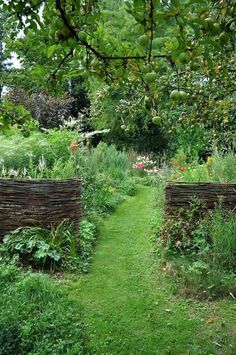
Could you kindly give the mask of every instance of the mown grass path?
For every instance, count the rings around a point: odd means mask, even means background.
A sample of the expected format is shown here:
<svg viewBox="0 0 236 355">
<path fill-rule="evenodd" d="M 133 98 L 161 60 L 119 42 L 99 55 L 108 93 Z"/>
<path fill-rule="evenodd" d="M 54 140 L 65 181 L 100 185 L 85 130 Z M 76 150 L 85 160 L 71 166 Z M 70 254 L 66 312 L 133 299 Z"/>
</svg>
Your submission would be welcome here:
<svg viewBox="0 0 236 355">
<path fill-rule="evenodd" d="M 114 214 L 106 219 L 102 228 L 89 274 L 82 277 L 69 285 L 69 293 L 81 303 L 84 308 L 84 314 L 88 339 L 88 354 L 167 354 L 230 354 L 235 352 L 228 345 L 228 335 L 221 333 L 219 312 L 216 308 L 217 322 L 206 323 L 209 316 L 208 306 L 195 302 L 173 298 L 166 277 L 155 264 L 151 249 L 152 245 L 149 236 L 149 226 L 152 213 L 152 198 L 153 190 L 149 188 L 142 188 L 137 196 L 131 198 L 120 206 Z M 209 314 L 213 317 L 213 313 Z"/>
</svg>

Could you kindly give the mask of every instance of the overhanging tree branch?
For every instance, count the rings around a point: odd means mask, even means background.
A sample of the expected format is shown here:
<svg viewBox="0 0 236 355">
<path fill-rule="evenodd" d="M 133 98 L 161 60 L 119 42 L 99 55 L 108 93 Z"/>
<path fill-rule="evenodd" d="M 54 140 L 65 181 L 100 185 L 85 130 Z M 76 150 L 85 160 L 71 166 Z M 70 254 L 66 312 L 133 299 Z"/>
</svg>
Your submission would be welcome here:
<svg viewBox="0 0 236 355">
<path fill-rule="evenodd" d="M 80 39 L 75 29 L 71 24 L 67 18 L 66 13 L 62 6 L 61 1 L 62 0 L 56 0 L 56 7 L 60 13 L 62 20 L 67 29 L 69 30 L 73 38 L 74 37 L 78 43 L 85 46 L 87 50 L 91 51 L 97 57 L 100 59 L 104 59 L 104 55 L 103 55 L 90 45 L 87 41 Z"/>
<path fill-rule="evenodd" d="M 145 60 L 147 59 L 146 55 L 142 55 L 138 56 L 134 55 L 126 56 L 119 55 L 109 56 L 103 54 L 99 51 L 93 47 L 85 40 L 80 38 L 76 30 L 73 26 L 69 21 L 67 17 L 66 13 L 61 3 L 61 0 L 56 0 L 56 7 L 60 13 L 61 18 L 64 24 L 71 34 L 74 39 L 80 44 L 84 46 L 85 46 L 86 50 L 93 53 L 97 58 L 103 61 L 118 60 Z M 155 58 L 161 58 L 169 60 L 170 59 L 168 55 L 156 55 L 152 57 Z M 154 20 L 153 18 L 152 20 L 152 40 L 154 35 L 153 33 L 154 29 Z M 152 15 L 151 13 L 152 19 L 153 17 L 153 10 L 154 12 L 153 0 L 152 1 Z M 150 51 L 153 50 L 151 46 Z"/>
<path fill-rule="evenodd" d="M 69 57 L 73 57 L 74 51 L 72 48 L 63 58 L 59 64 L 58 64 L 57 68 L 51 75 L 52 78 L 56 78 L 55 77 L 58 71 L 64 64 Z"/>
<path fill-rule="evenodd" d="M 150 11 L 149 15 L 150 19 L 150 28 L 151 34 L 149 50 L 148 58 L 148 62 L 150 62 L 152 53 L 152 47 L 154 35 L 155 22 L 154 21 L 154 5 L 153 0 L 150 0 Z"/>
<path fill-rule="evenodd" d="M 17 17 L 21 16 L 19 17 L 30 15 L 32 12 L 32 10 L 38 9 L 42 4 L 46 2 L 46 0 L 43 0 L 39 1 L 39 2 L 24 9 L 20 12 L 18 11 L 14 11 L 7 16 L 10 17 L 11 17 L 16 15 Z"/>
</svg>

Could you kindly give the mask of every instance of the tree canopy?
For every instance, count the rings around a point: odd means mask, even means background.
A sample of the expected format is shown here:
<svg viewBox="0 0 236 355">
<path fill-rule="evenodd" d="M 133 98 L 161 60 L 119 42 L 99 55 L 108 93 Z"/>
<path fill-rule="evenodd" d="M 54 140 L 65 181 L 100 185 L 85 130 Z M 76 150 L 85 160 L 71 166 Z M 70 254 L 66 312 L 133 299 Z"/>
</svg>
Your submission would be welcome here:
<svg viewBox="0 0 236 355">
<path fill-rule="evenodd" d="M 213 126 L 232 125 L 232 115 L 236 88 L 235 45 L 236 19 L 236 3 L 232 0 L 125 0 L 31 0 L 21 1 L 11 0 L 7 2 L 0 0 L 0 6 L 7 19 L 5 26 L 7 30 L 6 42 L 9 51 L 14 50 L 22 62 L 23 70 L 19 71 L 13 81 L 20 81 L 19 85 L 30 85 L 31 90 L 39 86 L 53 92 L 60 92 L 61 84 L 73 78 L 84 77 L 89 88 L 96 78 L 104 86 L 128 85 L 142 92 L 143 103 L 151 113 L 153 124 L 166 124 L 166 108 L 180 107 L 179 119 L 188 116 L 187 125 L 191 125 L 193 120 Z"/>
</svg>

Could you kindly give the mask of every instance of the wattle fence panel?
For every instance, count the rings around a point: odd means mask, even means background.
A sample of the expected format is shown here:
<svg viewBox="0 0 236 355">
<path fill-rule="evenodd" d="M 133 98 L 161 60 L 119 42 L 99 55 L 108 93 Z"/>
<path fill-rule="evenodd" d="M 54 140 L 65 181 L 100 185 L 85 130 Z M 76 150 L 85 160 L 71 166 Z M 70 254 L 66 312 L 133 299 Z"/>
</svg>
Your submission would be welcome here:
<svg viewBox="0 0 236 355">
<path fill-rule="evenodd" d="M 6 179 L 0 179 L 0 240 L 7 233 L 19 227 L 30 226 L 34 226 L 49 227 L 67 218 L 73 224 L 78 225 L 82 217 L 81 196 L 81 181 L 77 179 L 59 180 L 48 180 L 44 179 L 40 180 Z"/>
<path fill-rule="evenodd" d="M 236 212 L 236 183 L 193 183 L 179 182 L 177 183 L 168 183 L 165 190 L 166 204 L 166 210 L 171 212 L 171 210 L 181 209 L 189 209 L 192 198 L 196 197 L 203 202 L 204 206 L 208 209 L 212 209 L 220 202 L 223 207 L 232 210 Z"/>
</svg>

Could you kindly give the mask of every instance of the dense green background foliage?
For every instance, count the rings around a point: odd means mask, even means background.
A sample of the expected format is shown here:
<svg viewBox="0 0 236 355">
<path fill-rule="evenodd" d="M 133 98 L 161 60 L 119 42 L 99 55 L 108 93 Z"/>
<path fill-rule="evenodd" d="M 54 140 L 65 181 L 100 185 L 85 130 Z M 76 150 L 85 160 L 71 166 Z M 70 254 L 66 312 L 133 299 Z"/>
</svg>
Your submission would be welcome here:
<svg viewBox="0 0 236 355">
<path fill-rule="evenodd" d="M 21 68 L 14 70 L 4 79 L 8 87 L 21 87 L 32 94 L 44 90 L 54 96 L 62 95 L 67 91 L 74 97 L 76 90 L 73 81 L 84 82 L 83 86 L 79 85 L 80 109 L 88 106 L 84 93 L 86 88 L 92 101 L 90 119 L 86 113 L 82 118 L 84 128 L 111 128 L 106 140 L 122 146 L 127 143 L 137 149 L 160 151 L 168 147 L 171 155 L 180 145 L 187 150 L 193 141 L 192 152 L 197 155 L 210 148 L 212 143 L 217 140 L 221 146 L 232 142 L 235 128 L 235 19 L 236 7 L 234 1 L 178 0 L 168 1 L 150 0 L 116 1 L 109 0 L 97 1 L 25 1 L 21 3 L 12 0 L 7 3 L 0 2 L 5 18 L 5 32 L 6 54 L 16 52 L 21 62 Z M 50 127 L 50 122 L 43 122 L 46 127 Z M 77 117 L 78 110 L 73 113 Z"/>
</svg>

